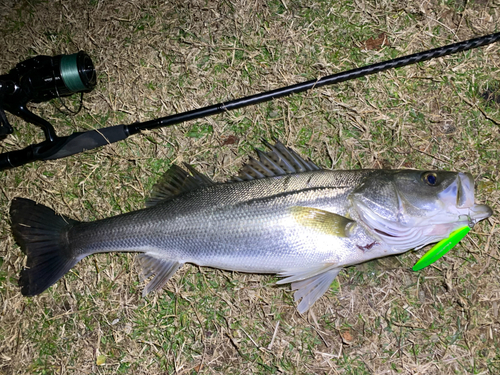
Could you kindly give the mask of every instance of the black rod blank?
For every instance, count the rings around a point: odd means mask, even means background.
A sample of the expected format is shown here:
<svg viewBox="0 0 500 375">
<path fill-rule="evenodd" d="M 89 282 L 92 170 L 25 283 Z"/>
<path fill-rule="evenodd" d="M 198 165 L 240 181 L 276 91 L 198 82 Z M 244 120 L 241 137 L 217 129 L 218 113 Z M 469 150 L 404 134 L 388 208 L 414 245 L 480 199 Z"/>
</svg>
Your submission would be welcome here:
<svg viewBox="0 0 500 375">
<path fill-rule="evenodd" d="M 293 94 L 324 86 L 338 83 L 378 73 L 389 69 L 401 67 L 468 50 L 490 44 L 500 40 L 500 32 L 473 39 L 386 61 L 316 79 L 230 101 L 209 106 L 149 121 L 135 123 L 128 125 L 118 125 L 85 132 L 80 132 L 64 137 L 58 137 L 52 142 L 47 141 L 29 146 L 23 149 L 0 154 L 0 171 L 6 169 L 22 165 L 37 160 L 47 160 L 61 158 L 96 148 L 125 139 L 130 135 L 138 133 L 143 130 L 149 130 L 172 125 L 221 113 L 261 103 Z"/>
<path fill-rule="evenodd" d="M 140 123 L 130 124 L 128 129 L 130 134 L 134 134 L 142 130 L 149 130 L 222 113 L 228 111 L 254 105 L 293 94 L 303 92 L 308 90 L 338 83 L 374 74 L 390 69 L 397 68 L 472 49 L 493 43 L 500 40 L 500 32 L 488 35 L 466 41 L 445 46 L 374 64 L 323 77 L 316 80 L 312 80 L 273 90 L 238 99 L 193 110 L 161 118 Z"/>
</svg>

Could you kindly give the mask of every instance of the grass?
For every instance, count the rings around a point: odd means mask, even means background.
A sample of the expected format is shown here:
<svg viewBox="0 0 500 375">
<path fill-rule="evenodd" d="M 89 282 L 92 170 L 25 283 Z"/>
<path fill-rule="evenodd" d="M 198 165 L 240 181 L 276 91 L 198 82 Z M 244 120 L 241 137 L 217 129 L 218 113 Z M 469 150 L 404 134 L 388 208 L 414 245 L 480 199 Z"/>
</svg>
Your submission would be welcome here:
<svg viewBox="0 0 500 375">
<path fill-rule="evenodd" d="M 344 270 L 308 316 L 298 315 L 289 286 L 276 286 L 274 276 L 233 273 L 187 265 L 160 291 L 142 299 L 133 254 L 101 254 L 84 259 L 50 290 L 34 298 L 22 297 L 16 284 L 24 259 L 9 230 L 8 209 L 13 196 L 32 198 L 78 220 L 95 220 L 140 208 L 160 175 L 173 163 L 189 162 L 219 182 L 234 174 L 262 139 L 276 137 L 322 166 L 338 169 L 371 168 L 414 168 L 470 171 L 477 179 L 476 198 L 498 210 L 498 129 L 500 105 L 490 93 L 499 88 L 498 44 L 368 77 L 192 122 L 152 131 L 101 149 L 58 160 L 30 164 L 0 173 L 0 211 L 4 219 L 0 225 L 0 374 L 177 374 L 245 373 L 348 374 L 401 373 L 478 374 L 499 372 L 500 361 L 498 307 L 498 222 L 495 216 L 482 223 L 446 257 L 417 274 L 409 270 L 419 257 L 415 251 Z M 493 2 L 444 2 L 380 2 L 274 1 L 263 2 L 98 2 L 31 2 L 0 5 L 4 36 L 0 41 L 0 72 L 6 72 L 23 59 L 40 54 L 54 55 L 84 50 L 92 56 L 100 76 L 97 88 L 84 96 L 84 109 L 76 117 L 60 113 L 58 101 L 32 105 L 33 111 L 50 121 L 60 134 L 152 119 L 229 100 L 497 31 L 500 9 Z M 42 140 L 40 130 L 9 115 L 16 132 L 0 142 L 0 152 L 16 149 Z M 367 47 L 383 32 L 389 45 Z M 74 97 L 64 100 L 71 109 L 79 105 Z"/>
</svg>

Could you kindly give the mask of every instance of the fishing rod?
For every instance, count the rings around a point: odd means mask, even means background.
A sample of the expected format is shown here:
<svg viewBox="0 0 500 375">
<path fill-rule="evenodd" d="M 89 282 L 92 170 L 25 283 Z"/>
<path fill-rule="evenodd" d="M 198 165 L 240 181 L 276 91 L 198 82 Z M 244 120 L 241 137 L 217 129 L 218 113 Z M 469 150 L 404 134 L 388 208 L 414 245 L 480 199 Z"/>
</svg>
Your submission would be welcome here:
<svg viewBox="0 0 500 375">
<path fill-rule="evenodd" d="M 0 171 L 38 160 L 49 160 L 62 158 L 119 141 L 145 130 L 151 130 L 222 113 L 317 88 L 378 73 L 390 69 L 397 68 L 484 46 L 500 40 L 500 32 L 465 41 L 342 72 L 320 78 L 245 97 L 144 122 L 137 122 L 127 125 L 122 124 L 84 132 L 76 132 L 68 136 L 59 137 L 50 123 L 26 109 L 27 102 L 40 102 L 63 96 L 92 91 L 96 84 L 96 73 L 90 57 L 82 51 L 72 55 L 46 56 L 38 56 L 20 63 L 6 75 L 0 76 L 0 136 L 10 134 L 14 131 L 6 119 L 5 110 L 43 128 L 46 140 L 40 143 L 31 145 L 23 149 L 0 154 Z"/>
</svg>

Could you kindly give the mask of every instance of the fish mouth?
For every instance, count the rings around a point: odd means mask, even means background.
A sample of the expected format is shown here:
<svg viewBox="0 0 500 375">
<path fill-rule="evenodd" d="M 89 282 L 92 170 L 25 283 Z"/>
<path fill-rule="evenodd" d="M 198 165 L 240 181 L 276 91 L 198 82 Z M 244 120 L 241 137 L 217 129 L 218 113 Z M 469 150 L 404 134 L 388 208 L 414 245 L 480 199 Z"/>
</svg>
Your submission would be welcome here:
<svg viewBox="0 0 500 375">
<path fill-rule="evenodd" d="M 472 175 L 468 173 L 459 172 L 457 178 L 455 182 L 457 184 L 456 205 L 457 207 L 462 208 L 470 207 L 474 206 L 474 183 Z"/>
<path fill-rule="evenodd" d="M 474 181 L 470 173 L 458 173 L 457 178 L 445 189 L 437 195 L 436 204 L 432 210 L 421 210 L 409 203 L 397 192 L 399 207 L 395 208 L 397 220 L 386 218 L 372 210 L 363 202 L 358 199 L 352 202 L 361 221 L 368 229 L 396 251 L 400 251 L 404 249 L 419 248 L 447 237 L 455 230 L 465 226 L 473 227 L 478 222 L 491 216 L 493 212 L 489 206 L 482 204 L 475 204 L 474 193 Z"/>
<path fill-rule="evenodd" d="M 457 215 L 461 218 L 466 216 L 469 226 L 473 226 L 478 222 L 491 216 L 493 212 L 489 206 L 481 204 L 475 204 L 474 189 L 474 181 L 472 175 L 468 173 L 464 173 L 460 172 L 454 182 L 444 190 L 437 195 L 442 204 L 448 211 Z"/>
<path fill-rule="evenodd" d="M 464 173 L 460 172 L 454 181 L 447 186 L 444 190 L 437 194 L 438 201 L 440 201 L 443 208 L 454 209 L 452 208 L 461 209 L 467 209 L 474 206 L 474 182 L 472 176 L 468 173 Z"/>
<path fill-rule="evenodd" d="M 470 209 L 469 218 L 473 225 L 480 221 L 489 217 L 493 215 L 493 211 L 489 206 L 481 204 L 476 204 L 471 208 Z"/>
</svg>

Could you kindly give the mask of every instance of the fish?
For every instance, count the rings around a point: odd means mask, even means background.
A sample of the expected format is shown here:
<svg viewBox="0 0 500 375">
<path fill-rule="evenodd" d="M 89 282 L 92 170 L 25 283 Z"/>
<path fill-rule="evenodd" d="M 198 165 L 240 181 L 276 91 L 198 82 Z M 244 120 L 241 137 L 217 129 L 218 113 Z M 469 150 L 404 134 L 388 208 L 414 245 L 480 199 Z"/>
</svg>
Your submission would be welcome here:
<svg viewBox="0 0 500 375">
<path fill-rule="evenodd" d="M 147 282 L 143 291 L 144 296 L 163 287 L 179 268 L 186 263 L 232 271 L 278 275 L 278 284 L 291 284 L 298 312 L 304 314 L 325 293 L 343 268 L 386 256 L 400 254 L 446 238 L 453 231 L 467 225 L 471 227 L 492 215 L 492 209 L 488 205 L 475 203 L 474 180 L 470 173 L 436 170 L 388 169 L 324 170 L 277 140 L 274 144 L 264 141 L 267 151 L 256 150 L 258 159 L 251 157 L 236 176 L 223 183 L 215 182 L 188 164 L 171 166 L 155 185 L 145 208 L 96 221 L 81 222 L 59 214 L 50 208 L 25 198 L 14 198 L 10 206 L 11 228 L 15 239 L 27 257 L 26 265 L 20 272 L 19 285 L 24 296 L 38 295 L 54 284 L 82 259 L 93 254 L 111 252 L 136 252 L 141 281 Z"/>
</svg>

